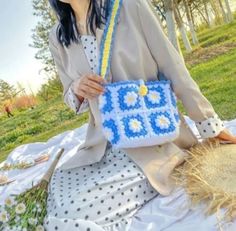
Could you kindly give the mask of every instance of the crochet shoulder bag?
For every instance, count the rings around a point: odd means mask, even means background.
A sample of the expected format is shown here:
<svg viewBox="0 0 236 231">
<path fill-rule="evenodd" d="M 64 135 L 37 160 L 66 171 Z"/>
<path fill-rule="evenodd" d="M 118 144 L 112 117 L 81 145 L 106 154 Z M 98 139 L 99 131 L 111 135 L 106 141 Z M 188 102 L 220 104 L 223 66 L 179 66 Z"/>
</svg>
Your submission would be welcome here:
<svg viewBox="0 0 236 231">
<path fill-rule="evenodd" d="M 179 134 L 179 125 L 180 121 L 177 107 L 176 98 L 171 88 L 170 81 L 166 80 L 144 82 L 144 79 L 133 81 L 124 81 L 105 84 L 105 91 L 99 98 L 99 108 L 101 113 L 103 133 L 107 140 L 116 148 L 133 148 L 138 147 L 158 145 L 175 140 Z M 104 31 L 100 46 L 99 69 L 99 75 L 106 79 L 109 71 L 116 28 L 118 18 L 122 4 L 122 0 L 112 0 L 111 5 L 111 10 Z"/>
</svg>

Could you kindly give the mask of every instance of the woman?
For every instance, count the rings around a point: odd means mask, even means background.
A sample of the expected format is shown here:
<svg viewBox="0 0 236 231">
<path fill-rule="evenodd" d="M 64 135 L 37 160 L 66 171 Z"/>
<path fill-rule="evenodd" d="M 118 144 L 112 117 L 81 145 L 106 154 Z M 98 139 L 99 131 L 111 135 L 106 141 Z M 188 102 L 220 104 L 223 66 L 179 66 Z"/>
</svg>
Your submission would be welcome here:
<svg viewBox="0 0 236 231">
<path fill-rule="evenodd" d="M 64 88 L 64 99 L 66 104 L 75 111 L 78 115 L 89 108 L 90 118 L 85 142 L 78 148 L 76 156 L 70 159 L 59 169 L 55 173 L 51 183 L 48 205 L 48 216 L 46 220 L 47 230 L 129 230 L 132 215 L 148 201 L 159 194 L 168 195 L 173 188 L 169 176 L 173 169 L 183 161 L 185 154 L 183 150 L 196 144 L 197 140 L 182 117 L 180 137 L 173 143 L 169 143 L 159 146 L 121 150 L 116 150 L 112 148 L 102 135 L 100 114 L 98 108 L 98 97 L 104 90 L 103 86 L 104 80 L 96 74 L 98 65 L 99 47 L 104 27 L 109 11 L 109 0 L 49 0 L 58 17 L 58 22 L 52 29 L 49 35 L 50 47 L 58 72 Z M 163 73 L 172 83 L 173 88 L 177 96 L 183 103 L 189 116 L 195 121 L 202 138 L 216 137 L 222 140 L 236 143 L 236 139 L 228 132 L 210 104 L 200 91 L 197 85 L 192 79 L 181 58 L 164 34 L 150 3 L 146 0 L 124 0 L 118 22 L 111 65 L 110 80 L 114 82 L 131 79 L 155 80 L 158 73 Z"/>
</svg>

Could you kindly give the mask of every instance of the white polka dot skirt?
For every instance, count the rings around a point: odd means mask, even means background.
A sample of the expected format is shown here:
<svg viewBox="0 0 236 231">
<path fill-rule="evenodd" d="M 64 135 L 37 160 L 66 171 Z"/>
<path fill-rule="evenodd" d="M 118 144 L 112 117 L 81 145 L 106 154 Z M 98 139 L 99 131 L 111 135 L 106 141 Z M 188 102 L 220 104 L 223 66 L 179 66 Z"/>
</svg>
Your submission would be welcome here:
<svg viewBox="0 0 236 231">
<path fill-rule="evenodd" d="M 65 231 L 84 230 L 88 231 L 105 230 L 127 230 L 131 222 L 131 218 L 137 210 L 158 194 L 149 183 L 147 179 L 137 165 L 122 151 L 112 149 L 108 149 L 100 162 L 88 166 L 76 168 L 69 170 L 65 170 L 57 169 L 52 178 L 49 189 L 48 206 L 47 210 L 48 214 L 45 220 L 45 228 L 50 231 L 55 230 Z"/>
</svg>

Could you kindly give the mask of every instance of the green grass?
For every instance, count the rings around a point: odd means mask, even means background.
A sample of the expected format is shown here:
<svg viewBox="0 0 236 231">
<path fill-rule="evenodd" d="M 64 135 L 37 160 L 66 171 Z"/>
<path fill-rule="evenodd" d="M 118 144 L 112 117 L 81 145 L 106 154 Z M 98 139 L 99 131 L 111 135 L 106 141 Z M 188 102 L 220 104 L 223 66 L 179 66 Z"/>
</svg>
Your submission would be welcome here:
<svg viewBox="0 0 236 231">
<path fill-rule="evenodd" d="M 221 26 L 214 27 L 210 29 L 206 29 L 201 31 L 198 35 L 199 40 L 201 47 L 207 47 L 215 45 L 220 43 L 222 44 L 228 42 L 226 43 L 232 42 L 236 42 L 236 21 L 233 21 L 232 23 Z"/>
<path fill-rule="evenodd" d="M 222 119 L 231 119 L 236 118 L 236 106 L 235 102 L 236 96 L 236 20 L 232 23 L 205 29 L 198 33 L 199 45 L 193 48 L 193 53 L 188 54 L 184 51 L 184 55 L 187 61 L 187 65 L 193 78 L 199 86 L 202 92 L 212 104 L 215 110 Z M 190 63 L 198 63 L 198 59 L 202 62 L 195 65 L 190 65 Z M 180 105 L 182 111 L 184 112 L 184 108 Z M 181 46 L 183 49 L 183 45 L 181 42 Z"/>
<path fill-rule="evenodd" d="M 236 118 L 236 105 L 235 101 L 236 97 L 236 48 L 226 54 L 219 56 L 215 58 L 210 61 L 197 65 L 190 70 L 193 77 L 199 85 L 203 93 L 208 99 L 212 104 L 217 113 L 219 114 L 222 119 L 231 119 Z"/>
<path fill-rule="evenodd" d="M 220 115 L 222 119 L 231 119 L 236 118 L 236 105 L 235 101 L 236 97 L 236 47 L 232 46 L 227 50 L 222 49 L 220 53 L 214 52 L 219 46 L 222 47 L 226 44 L 234 44 L 236 41 L 236 20 L 230 24 L 202 30 L 198 35 L 199 40 L 202 53 L 199 53 L 199 46 L 194 48 L 193 54 L 185 54 L 188 66 L 192 76 L 199 85 L 203 93 L 209 100 L 215 108 L 216 112 Z M 54 136 L 67 130 L 75 129 L 87 121 L 88 117 L 86 113 L 80 116 L 75 115 L 75 113 L 67 108 L 64 104 L 61 97 L 60 97 L 40 105 L 32 110 L 16 113 L 14 118 L 0 117 L 0 162 L 4 160 L 11 150 L 20 145 L 33 142 L 45 141 Z M 198 59 L 200 54 L 201 62 L 193 65 L 189 65 L 194 59 Z M 211 51 L 211 56 L 203 56 L 210 51 Z"/>
<path fill-rule="evenodd" d="M 0 121 L 0 162 L 3 161 L 10 151 L 19 145 L 34 142 L 38 142 L 47 141 L 49 138 L 54 136 L 67 130 L 73 129 L 80 126 L 86 122 L 88 117 L 86 113 L 80 116 L 76 116 L 74 112 L 68 109 L 63 102 L 61 96 L 44 104 L 39 105 L 35 109 L 26 111 L 20 113 L 16 113 L 15 117 L 9 118 L 2 117 Z"/>
</svg>

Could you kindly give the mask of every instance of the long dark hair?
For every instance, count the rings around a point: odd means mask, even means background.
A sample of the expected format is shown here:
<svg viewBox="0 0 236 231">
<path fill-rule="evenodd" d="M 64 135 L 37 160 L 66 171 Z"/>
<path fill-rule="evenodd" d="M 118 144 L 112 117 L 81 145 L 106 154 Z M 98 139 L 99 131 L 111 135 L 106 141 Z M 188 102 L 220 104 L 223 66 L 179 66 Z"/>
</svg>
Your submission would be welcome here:
<svg viewBox="0 0 236 231">
<path fill-rule="evenodd" d="M 77 28 L 76 23 L 76 19 L 75 14 L 70 4 L 61 2 L 62 1 L 56 0 L 49 0 L 51 6 L 54 10 L 56 14 L 59 24 L 57 30 L 57 38 L 60 43 L 61 44 L 67 47 L 72 43 L 70 42 L 74 42 L 78 43 L 80 40 L 79 38 L 80 34 Z M 105 24 L 109 14 L 110 8 L 110 4 L 111 0 L 90 0 L 89 8 L 88 10 L 88 14 L 87 29 L 89 25 L 89 28 L 93 35 L 95 35 L 95 28 L 101 28 L 102 24 Z"/>
</svg>

